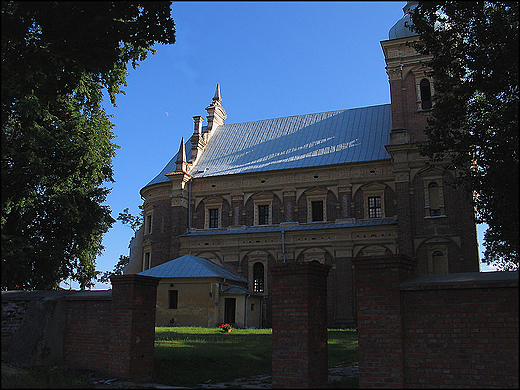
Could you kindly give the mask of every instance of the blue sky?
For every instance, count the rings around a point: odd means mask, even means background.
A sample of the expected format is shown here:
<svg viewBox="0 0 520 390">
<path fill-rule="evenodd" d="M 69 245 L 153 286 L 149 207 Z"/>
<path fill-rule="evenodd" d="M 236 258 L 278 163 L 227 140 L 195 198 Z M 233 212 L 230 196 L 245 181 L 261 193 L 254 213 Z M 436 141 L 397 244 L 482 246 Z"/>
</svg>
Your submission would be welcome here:
<svg viewBox="0 0 520 390">
<path fill-rule="evenodd" d="M 113 162 L 115 183 L 110 184 L 112 191 L 107 200 L 114 218 L 127 207 L 136 216 L 142 201 L 138 191 L 157 175 L 178 150 L 182 137 L 189 138 L 193 131 L 193 115 L 207 116 L 205 109 L 211 102 L 218 82 L 221 88 L 222 104 L 227 112 L 227 124 L 381 104 L 390 102 L 389 86 L 380 41 L 388 39 L 388 31 L 403 15 L 404 2 L 173 2 L 172 15 L 176 25 L 176 43 L 172 45 L 156 45 L 156 55 L 150 55 L 135 71 L 130 67 L 125 95 L 117 95 L 117 108 L 106 99 L 104 104 L 114 124 L 115 141 L 120 147 Z M 128 245 L 134 231 L 117 221 L 104 238 L 105 252 L 96 261 L 98 271 L 112 270 L 121 255 L 129 255 Z M 110 288 L 107 284 L 97 283 L 95 289 Z M 484 229 L 479 226 L 479 244 Z"/>
</svg>

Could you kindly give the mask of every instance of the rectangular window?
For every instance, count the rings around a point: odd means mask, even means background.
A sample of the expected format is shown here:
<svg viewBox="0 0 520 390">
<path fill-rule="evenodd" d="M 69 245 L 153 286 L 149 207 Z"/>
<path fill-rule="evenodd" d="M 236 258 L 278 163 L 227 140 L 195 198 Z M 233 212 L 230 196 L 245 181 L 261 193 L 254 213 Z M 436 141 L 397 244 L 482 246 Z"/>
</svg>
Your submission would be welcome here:
<svg viewBox="0 0 520 390">
<path fill-rule="evenodd" d="M 146 214 L 145 229 L 145 233 L 147 234 L 151 234 L 152 232 L 152 216 L 153 215 L 149 214 L 147 216 Z"/>
<path fill-rule="evenodd" d="M 178 290 L 169 290 L 168 293 L 168 308 L 171 309 L 177 309 L 178 301 Z"/>
<path fill-rule="evenodd" d="M 428 192 L 430 204 L 430 216 L 439 216 L 441 215 L 440 204 L 440 188 L 436 182 L 431 182 L 428 186 Z"/>
<path fill-rule="evenodd" d="M 368 197 L 368 203 L 369 218 L 381 218 L 382 214 L 381 211 L 381 197 Z"/>
<path fill-rule="evenodd" d="M 312 212 L 312 220 L 313 222 L 318 221 L 324 221 L 323 215 L 323 201 L 313 201 L 311 202 Z"/>
<path fill-rule="evenodd" d="M 261 225 L 265 225 L 269 224 L 269 205 L 259 205 L 258 208 L 258 224 Z"/>
<path fill-rule="evenodd" d="M 208 227 L 211 228 L 217 228 L 219 227 L 218 223 L 219 213 L 219 209 L 209 209 L 209 223 Z"/>
<path fill-rule="evenodd" d="M 145 252 L 144 255 L 143 267 L 143 271 L 149 269 L 151 266 L 151 253 L 149 252 Z"/>
</svg>

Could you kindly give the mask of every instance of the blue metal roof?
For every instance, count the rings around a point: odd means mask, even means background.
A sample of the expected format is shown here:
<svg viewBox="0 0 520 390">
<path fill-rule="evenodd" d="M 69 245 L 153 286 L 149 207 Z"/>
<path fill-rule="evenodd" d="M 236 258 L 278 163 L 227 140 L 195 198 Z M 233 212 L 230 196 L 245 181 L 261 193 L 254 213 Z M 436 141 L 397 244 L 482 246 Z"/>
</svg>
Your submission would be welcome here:
<svg viewBox="0 0 520 390">
<path fill-rule="evenodd" d="M 138 275 L 142 275 L 160 278 L 190 278 L 213 277 L 219 277 L 229 280 L 247 283 L 247 280 L 206 259 L 190 255 L 185 255 L 149 269 L 138 273 Z"/>
<path fill-rule="evenodd" d="M 321 230 L 328 229 L 348 228 L 365 227 L 384 226 L 398 224 L 395 218 L 390 219 L 385 219 L 369 221 L 358 221 L 350 223 L 317 223 L 305 224 L 294 226 L 281 226 L 279 225 L 275 226 L 257 227 L 245 227 L 244 229 L 228 230 L 206 230 L 194 231 L 180 235 L 181 237 L 202 236 L 227 235 L 234 234 L 246 234 L 267 233 L 287 231 Z"/>
<path fill-rule="evenodd" d="M 243 173 L 316 166 L 386 159 L 391 158 L 383 145 L 389 144 L 389 136 L 392 126 L 390 104 L 286 117 L 242 123 L 221 125 L 213 131 L 206 147 L 190 173 L 195 178 Z M 174 156 L 161 172 L 147 185 L 168 181 L 166 174 L 175 171 L 176 156 Z M 191 153 L 191 144 L 188 140 L 186 144 L 186 155 L 189 160 Z"/>
</svg>

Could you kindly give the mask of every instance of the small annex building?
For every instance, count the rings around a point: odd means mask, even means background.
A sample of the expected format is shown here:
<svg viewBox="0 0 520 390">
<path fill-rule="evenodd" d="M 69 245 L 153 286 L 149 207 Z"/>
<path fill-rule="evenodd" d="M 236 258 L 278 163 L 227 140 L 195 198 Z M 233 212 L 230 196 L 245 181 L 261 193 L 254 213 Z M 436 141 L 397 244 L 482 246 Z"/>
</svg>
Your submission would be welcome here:
<svg viewBox="0 0 520 390">
<path fill-rule="evenodd" d="M 241 328 L 260 328 L 262 323 L 262 294 L 248 290 L 248 284 L 247 280 L 206 259 L 190 255 L 185 255 L 139 273 L 141 275 L 162 278 L 157 288 L 156 326 L 190 326 L 215 327 L 225 323 Z"/>
</svg>

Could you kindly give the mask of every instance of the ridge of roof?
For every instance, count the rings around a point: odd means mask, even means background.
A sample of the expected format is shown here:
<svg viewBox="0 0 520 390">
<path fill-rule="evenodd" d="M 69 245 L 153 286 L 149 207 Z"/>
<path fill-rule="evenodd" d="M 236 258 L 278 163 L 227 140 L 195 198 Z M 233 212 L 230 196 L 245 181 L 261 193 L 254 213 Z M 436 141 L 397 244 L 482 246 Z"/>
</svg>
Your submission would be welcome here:
<svg viewBox="0 0 520 390">
<path fill-rule="evenodd" d="M 162 278 L 170 278 L 175 277 L 182 278 L 219 277 L 230 280 L 247 283 L 247 280 L 231 272 L 207 259 L 202 258 L 190 255 L 185 255 L 138 273 L 140 275 Z"/>
<path fill-rule="evenodd" d="M 205 149 L 189 172 L 193 178 L 263 171 L 338 164 L 342 163 L 390 159 L 384 145 L 389 143 L 389 135 L 392 127 L 391 118 L 391 104 L 378 105 L 289 116 L 262 120 L 220 125 L 215 129 Z M 166 174 L 176 170 L 177 153 L 166 165 L 146 186 L 168 181 Z M 189 161 L 191 155 L 191 141 L 186 141 L 186 157 Z"/>
</svg>

